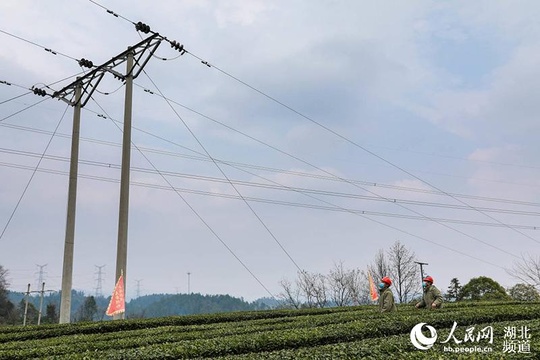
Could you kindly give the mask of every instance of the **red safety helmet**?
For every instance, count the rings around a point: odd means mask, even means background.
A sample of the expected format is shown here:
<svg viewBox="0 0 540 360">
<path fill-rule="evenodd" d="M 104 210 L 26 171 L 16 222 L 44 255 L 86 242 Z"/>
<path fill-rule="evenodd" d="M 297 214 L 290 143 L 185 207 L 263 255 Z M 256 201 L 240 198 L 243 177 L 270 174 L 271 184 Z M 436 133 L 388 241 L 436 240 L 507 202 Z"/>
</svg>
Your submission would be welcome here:
<svg viewBox="0 0 540 360">
<path fill-rule="evenodd" d="M 382 282 L 388 285 L 389 286 L 391 286 L 392 282 L 392 281 L 388 276 L 387 278 L 386 276 L 382 278 L 381 281 Z"/>
<path fill-rule="evenodd" d="M 434 282 L 434 281 L 432 277 L 430 276 L 426 276 L 423 280 L 423 281 L 430 282 L 432 285 Z"/>
</svg>

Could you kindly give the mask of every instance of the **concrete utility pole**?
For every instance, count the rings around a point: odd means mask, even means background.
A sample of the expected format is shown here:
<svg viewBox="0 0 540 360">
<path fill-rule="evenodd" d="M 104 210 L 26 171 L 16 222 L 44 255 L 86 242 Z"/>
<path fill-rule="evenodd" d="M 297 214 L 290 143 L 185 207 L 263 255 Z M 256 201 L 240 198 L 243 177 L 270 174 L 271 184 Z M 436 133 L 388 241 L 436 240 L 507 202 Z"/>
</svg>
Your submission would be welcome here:
<svg viewBox="0 0 540 360">
<path fill-rule="evenodd" d="M 28 307 L 30 292 L 30 284 L 28 284 L 27 293 L 26 291 L 25 298 L 25 309 L 23 319 L 23 326 L 26 326 L 27 317 Z"/>
<path fill-rule="evenodd" d="M 127 273 L 127 247 L 129 200 L 130 166 L 131 140 L 132 104 L 133 76 L 133 52 L 127 53 L 125 85 L 125 95 L 124 118 L 122 157 L 120 191 L 119 216 L 117 249 L 116 272 L 116 280 L 117 282 L 123 272 L 124 275 L 124 294 L 126 293 Z M 125 312 L 113 316 L 113 319 L 124 319 Z"/>
<path fill-rule="evenodd" d="M 191 272 L 187 272 L 188 278 L 188 295 L 191 294 L 190 287 L 190 278 Z"/>
<path fill-rule="evenodd" d="M 43 300 L 45 289 L 44 290 L 45 284 L 45 282 L 42 283 L 42 288 L 40 292 L 40 301 L 38 317 L 37 325 L 40 325 L 42 314 Z"/>
<path fill-rule="evenodd" d="M 60 323 L 70 323 L 74 237 L 77 173 L 80 118 L 80 109 L 86 105 L 106 73 L 111 73 L 116 78 L 126 82 L 126 102 L 125 107 L 123 151 L 122 160 L 119 221 L 116 274 L 115 284 L 123 273 L 126 277 L 127 249 L 127 236 L 129 193 L 129 176 L 131 137 L 131 121 L 132 81 L 138 76 L 159 46 L 165 38 L 155 33 L 124 51 L 105 63 L 95 67 L 91 61 L 84 59 L 79 60 L 79 66 L 92 68 L 92 70 L 53 94 L 52 97 L 63 101 L 75 107 L 72 143 L 72 149 L 68 198 L 68 208 L 62 282 L 62 291 L 60 311 Z M 125 75 L 114 69 L 123 62 L 127 63 L 127 71 Z M 151 29 L 145 24 L 137 23 L 136 30 L 148 33 Z M 185 52 L 182 47 L 176 50 Z"/>
<path fill-rule="evenodd" d="M 80 83 L 75 86 L 75 102 L 73 120 L 71 152 L 68 198 L 66 228 L 64 250 L 63 271 L 62 280 L 60 313 L 59 318 L 59 323 L 69 323 L 71 312 L 71 295 L 73 267 L 74 241 L 77 186 L 78 163 L 79 155 L 80 122 L 81 106 L 81 85 Z"/>
<path fill-rule="evenodd" d="M 45 282 L 43 282 L 42 285 L 41 291 L 30 291 L 30 284 L 28 284 L 28 288 L 26 293 L 25 294 L 25 309 L 23 319 L 23 326 L 25 326 L 27 321 L 28 306 L 29 302 L 29 297 L 31 293 L 40 293 L 40 301 L 39 310 L 38 314 L 37 325 L 40 325 L 41 321 L 42 314 L 43 300 L 44 294 L 46 291 L 49 292 L 55 292 L 55 290 L 45 290 Z"/>
</svg>

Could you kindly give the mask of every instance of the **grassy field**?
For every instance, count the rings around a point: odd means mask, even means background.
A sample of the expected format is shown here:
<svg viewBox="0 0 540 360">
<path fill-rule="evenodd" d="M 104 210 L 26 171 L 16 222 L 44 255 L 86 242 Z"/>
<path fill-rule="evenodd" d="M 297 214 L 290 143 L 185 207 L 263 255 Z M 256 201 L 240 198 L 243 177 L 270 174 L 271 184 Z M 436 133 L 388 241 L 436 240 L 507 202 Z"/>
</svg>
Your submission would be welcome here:
<svg viewBox="0 0 540 360">
<path fill-rule="evenodd" d="M 0 327 L 0 359 L 180 359 L 184 358 L 251 359 L 540 359 L 540 303 L 461 303 L 448 305 L 438 311 L 418 310 L 408 305 L 400 306 L 395 314 L 379 314 L 375 306 L 362 306 L 341 308 L 290 310 L 227 313 L 139 320 L 131 320 L 55 325 Z M 419 323 L 425 323 L 435 329 L 437 338 L 432 347 L 426 350 L 418 350 L 411 342 L 411 330 Z M 424 325 L 424 335 L 432 337 Z"/>
</svg>

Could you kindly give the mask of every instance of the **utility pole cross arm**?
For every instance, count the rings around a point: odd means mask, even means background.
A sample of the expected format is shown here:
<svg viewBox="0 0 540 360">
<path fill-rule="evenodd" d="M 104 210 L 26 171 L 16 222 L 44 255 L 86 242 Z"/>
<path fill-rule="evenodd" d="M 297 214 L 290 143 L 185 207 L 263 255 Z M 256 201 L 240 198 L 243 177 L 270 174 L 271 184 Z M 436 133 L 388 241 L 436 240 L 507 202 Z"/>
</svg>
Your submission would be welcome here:
<svg viewBox="0 0 540 360">
<path fill-rule="evenodd" d="M 165 38 L 156 33 L 152 35 L 124 51 L 105 63 L 96 67 L 81 77 L 71 83 L 60 90 L 53 93 L 52 97 L 63 101 L 74 107 L 79 102 L 83 108 L 89 100 L 106 73 L 111 73 L 116 78 L 125 81 L 126 77 L 131 76 L 135 80 L 138 76 L 164 39 Z M 134 66 L 124 74 L 114 69 L 127 61 L 128 55 L 133 56 Z M 79 83 L 83 92 L 79 97 L 75 96 L 75 89 Z"/>
</svg>

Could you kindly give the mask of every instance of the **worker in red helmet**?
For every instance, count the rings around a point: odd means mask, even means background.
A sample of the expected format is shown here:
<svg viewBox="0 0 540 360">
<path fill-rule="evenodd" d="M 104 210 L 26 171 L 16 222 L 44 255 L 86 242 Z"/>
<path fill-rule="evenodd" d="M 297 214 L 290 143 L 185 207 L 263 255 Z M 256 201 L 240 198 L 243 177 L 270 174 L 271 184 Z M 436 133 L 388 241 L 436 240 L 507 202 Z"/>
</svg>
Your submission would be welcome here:
<svg viewBox="0 0 540 360">
<path fill-rule="evenodd" d="M 392 280 L 386 276 L 381 279 L 381 281 L 378 285 L 379 291 L 379 312 L 393 312 L 397 309 L 394 301 L 394 297 L 392 292 L 389 288 L 392 284 Z"/>
<path fill-rule="evenodd" d="M 441 293 L 439 289 L 433 285 L 434 279 L 430 276 L 426 276 L 423 280 L 423 300 L 416 304 L 416 308 L 438 309 L 442 307 L 443 299 Z"/>
</svg>

